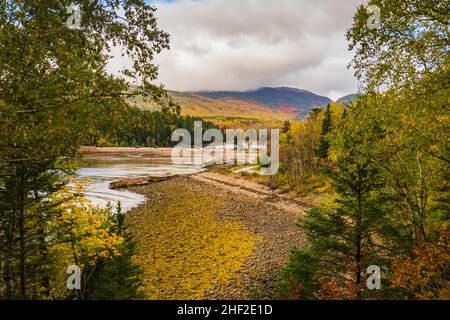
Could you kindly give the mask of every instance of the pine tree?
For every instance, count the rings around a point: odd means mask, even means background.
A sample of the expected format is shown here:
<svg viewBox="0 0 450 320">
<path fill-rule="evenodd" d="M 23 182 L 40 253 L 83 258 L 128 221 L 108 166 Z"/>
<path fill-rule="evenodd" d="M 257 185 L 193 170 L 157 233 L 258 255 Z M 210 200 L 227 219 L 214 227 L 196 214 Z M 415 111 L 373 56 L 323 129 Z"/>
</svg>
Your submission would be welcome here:
<svg viewBox="0 0 450 320">
<path fill-rule="evenodd" d="M 125 222 L 125 216 L 122 212 L 120 201 L 117 206 L 116 213 L 110 218 L 114 220 L 116 226 L 114 231 L 125 239 L 124 243 L 120 246 L 120 256 L 116 257 L 112 260 L 104 261 L 98 266 L 95 276 L 90 284 L 90 294 L 88 298 L 96 300 L 102 299 L 115 300 L 143 299 L 143 295 L 138 290 L 141 283 L 142 268 L 131 261 L 136 249 L 136 245 L 131 235 L 127 232 L 127 228 Z"/>
<path fill-rule="evenodd" d="M 319 158 L 322 159 L 327 159 L 328 157 L 328 153 L 329 147 L 330 145 L 328 141 L 327 134 L 331 131 L 332 127 L 331 109 L 331 105 L 328 105 L 325 110 L 320 140 L 319 151 Z"/>
<path fill-rule="evenodd" d="M 366 268 L 371 265 L 377 265 L 380 261 L 373 234 L 384 215 L 390 205 L 379 191 L 383 184 L 383 177 L 381 168 L 380 151 L 371 147 L 383 134 L 382 130 L 372 132 L 369 136 L 362 133 L 367 132 L 366 122 L 358 112 L 354 110 L 347 115 L 346 121 L 339 126 L 339 131 L 334 131 L 330 134 L 331 148 L 336 156 L 336 161 L 325 170 L 331 180 L 337 195 L 333 202 L 311 209 L 301 224 L 307 234 L 310 245 L 307 249 L 300 250 L 291 256 L 290 267 L 294 271 L 291 275 L 302 288 L 302 294 L 307 298 L 335 298 L 352 299 L 361 298 L 364 287 L 364 277 Z M 298 258 L 311 263 L 299 263 Z M 285 280 L 290 276 L 286 273 Z"/>
<path fill-rule="evenodd" d="M 35 246 L 41 234 L 43 215 L 34 214 L 33 208 L 39 205 L 41 199 L 50 193 L 51 178 L 44 181 L 50 171 L 53 175 L 64 170 L 60 159 L 74 158 L 83 142 L 88 141 L 99 116 L 112 114 L 117 106 L 128 106 L 130 96 L 144 96 L 162 105 L 174 105 L 163 89 L 152 84 L 157 75 L 157 67 L 151 63 L 154 55 L 168 48 L 168 34 L 158 29 L 155 8 L 139 0 L 129 0 L 124 8 L 119 1 L 99 2 L 95 5 L 88 1 L 71 1 L 80 7 L 82 19 L 80 29 L 73 29 L 68 26 L 67 1 L 30 1 L 18 0 L 0 2 L 0 62 L 1 68 L 0 93 L 0 213 L 2 220 L 0 226 L 0 266 L 6 274 L 7 286 L 4 293 L 9 297 L 34 298 L 34 289 L 38 276 L 35 265 L 30 266 L 30 259 L 37 256 L 42 245 Z M 118 43 L 128 52 L 133 63 L 131 68 L 120 70 L 129 77 L 139 79 L 140 86 L 131 88 L 124 78 L 110 75 L 106 70 L 109 50 Z M 10 244 L 3 248 L 3 243 L 12 240 Z M 3 295 L 3 286 L 0 286 L 0 295 Z"/>
<path fill-rule="evenodd" d="M 285 121 L 283 124 L 282 133 L 287 134 L 291 129 L 292 125 L 290 121 Z"/>
</svg>

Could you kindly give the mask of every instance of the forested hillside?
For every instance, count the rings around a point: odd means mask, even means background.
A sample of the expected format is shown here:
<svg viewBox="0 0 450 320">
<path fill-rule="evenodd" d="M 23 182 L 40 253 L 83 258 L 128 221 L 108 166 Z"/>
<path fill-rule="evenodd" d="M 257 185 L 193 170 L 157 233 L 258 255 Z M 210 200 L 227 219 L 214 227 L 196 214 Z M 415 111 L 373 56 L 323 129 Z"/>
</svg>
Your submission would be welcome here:
<svg viewBox="0 0 450 320">
<path fill-rule="evenodd" d="M 299 89 L 286 87 L 274 88 L 267 87 L 255 90 L 242 92 L 233 91 L 213 92 L 196 92 L 195 94 L 212 99 L 234 99 L 257 103 L 271 108 L 276 110 L 278 109 L 289 108 L 294 109 L 299 117 L 304 116 L 314 107 L 322 107 L 333 101 L 329 98 L 318 95 L 308 91 Z"/>
</svg>

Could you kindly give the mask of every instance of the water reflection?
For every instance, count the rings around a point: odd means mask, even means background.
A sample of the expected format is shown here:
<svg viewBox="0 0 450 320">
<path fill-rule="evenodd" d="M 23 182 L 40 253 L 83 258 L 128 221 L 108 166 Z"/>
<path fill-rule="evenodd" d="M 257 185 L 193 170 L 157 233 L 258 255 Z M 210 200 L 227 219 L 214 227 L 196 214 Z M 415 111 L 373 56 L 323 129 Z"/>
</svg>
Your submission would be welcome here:
<svg viewBox="0 0 450 320">
<path fill-rule="evenodd" d="M 91 200 L 93 204 L 104 207 L 109 203 L 115 207 L 120 200 L 124 213 L 132 208 L 137 206 L 145 201 L 145 197 L 139 194 L 131 192 L 127 190 L 113 190 L 109 188 L 109 184 L 113 181 L 126 178 L 143 177 L 154 174 L 164 174 L 166 173 L 183 175 L 197 173 L 205 170 L 204 166 L 184 165 L 177 165 L 173 164 L 170 158 L 156 158 L 128 157 L 124 158 L 112 157 L 99 158 L 89 159 L 90 162 L 89 167 L 82 168 L 77 171 L 76 179 L 80 179 L 89 178 L 90 182 L 89 187 L 86 193 L 87 198 Z"/>
</svg>

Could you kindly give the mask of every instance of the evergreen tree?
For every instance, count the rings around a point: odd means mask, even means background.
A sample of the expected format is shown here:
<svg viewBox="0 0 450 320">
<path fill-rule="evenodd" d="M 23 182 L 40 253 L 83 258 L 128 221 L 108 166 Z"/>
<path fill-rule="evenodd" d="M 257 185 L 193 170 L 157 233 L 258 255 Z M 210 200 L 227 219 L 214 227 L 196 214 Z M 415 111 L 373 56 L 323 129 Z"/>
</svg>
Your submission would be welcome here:
<svg viewBox="0 0 450 320">
<path fill-rule="evenodd" d="M 307 249 L 299 250 L 292 255 L 285 276 L 285 284 L 289 278 L 302 287 L 301 295 L 305 298 L 337 298 L 350 299 L 361 298 L 365 283 L 364 278 L 366 267 L 379 264 L 381 257 L 373 235 L 390 204 L 379 191 L 384 182 L 381 168 L 380 151 L 371 147 L 384 133 L 378 129 L 367 136 L 367 123 L 360 113 L 354 111 L 348 115 L 346 121 L 339 126 L 340 130 L 331 132 L 331 146 L 337 158 L 334 164 L 326 168 L 326 172 L 330 178 L 337 194 L 336 199 L 330 204 L 322 205 L 310 210 L 302 223 L 302 227 L 306 231 L 310 245 Z M 288 274 L 291 268 L 293 273 Z M 304 262 L 298 260 L 303 258 Z"/>
<path fill-rule="evenodd" d="M 292 125 L 290 121 L 285 121 L 283 124 L 282 133 L 287 134 L 291 129 Z"/>
<path fill-rule="evenodd" d="M 448 123 L 449 74 L 448 29 L 449 12 L 447 2 L 430 0 L 407 1 L 400 7 L 397 0 L 370 0 L 368 5 L 378 5 L 383 11 L 382 29 L 377 30 L 367 29 L 367 6 L 360 6 L 355 14 L 353 27 L 349 31 L 350 48 L 357 51 L 352 64 L 360 81 L 364 83 L 366 91 L 355 105 L 349 106 L 339 123 L 333 123 L 332 132 L 327 134 L 329 123 L 324 114 L 324 145 L 321 157 L 328 157 L 326 170 L 336 193 L 333 203 L 323 201 L 308 213 L 302 224 L 309 238 L 310 248 L 294 251 L 284 273 L 283 288 L 301 289 L 300 295 L 309 298 L 349 298 L 366 297 L 375 293 L 365 290 L 363 278 L 367 265 L 377 265 L 383 269 L 383 289 L 377 295 L 393 298 L 437 298 L 448 296 L 449 263 L 448 222 Z"/>
<path fill-rule="evenodd" d="M 330 145 L 328 141 L 327 134 L 331 131 L 332 127 L 331 107 L 332 106 L 328 105 L 325 110 L 320 140 L 319 151 L 319 158 L 322 159 L 327 159 L 328 157 L 328 153 L 329 147 Z"/>
<path fill-rule="evenodd" d="M 114 300 L 119 300 L 142 299 L 144 295 L 138 291 L 141 281 L 142 269 L 131 260 L 136 249 L 136 245 L 131 235 L 127 232 L 127 228 L 125 222 L 125 216 L 122 212 L 120 201 L 117 207 L 116 213 L 111 218 L 114 222 L 115 228 L 114 232 L 126 239 L 120 248 L 120 255 L 111 260 L 104 261 L 98 266 L 94 277 L 92 277 L 92 282 L 89 284 L 90 288 L 90 295 L 86 298 L 97 300 L 101 299 Z"/>
<path fill-rule="evenodd" d="M 95 2 L 82 0 L 66 1 L 8 1 L 0 1 L 0 62 L 0 181 L 0 214 L 4 220 L 0 226 L 0 235 L 3 244 L 12 240 L 6 247 L 0 248 L 0 267 L 7 280 L 6 297 L 34 298 L 37 275 L 35 265 L 30 266 L 31 260 L 39 255 L 39 250 L 45 252 L 42 245 L 35 246 L 43 230 L 45 213 L 34 209 L 44 197 L 52 192 L 51 176 L 46 182 L 49 173 L 55 175 L 64 169 L 60 160 L 75 157 L 80 145 L 88 141 L 99 119 L 115 114 L 116 108 L 129 106 L 129 96 L 142 96 L 162 106 L 162 110 L 174 109 L 174 104 L 163 88 L 151 84 L 157 75 L 157 67 L 151 63 L 154 55 L 168 48 L 168 34 L 158 29 L 155 8 L 139 0 L 127 0 L 125 7 L 121 1 L 107 1 Z M 106 70 L 110 49 L 118 44 L 125 49 L 133 62 L 130 68 L 121 70 L 129 79 L 137 78 L 140 85 L 131 88 L 123 77 L 112 76 Z M 80 6 L 81 21 L 79 30 L 69 27 L 67 8 L 71 3 Z"/>
</svg>

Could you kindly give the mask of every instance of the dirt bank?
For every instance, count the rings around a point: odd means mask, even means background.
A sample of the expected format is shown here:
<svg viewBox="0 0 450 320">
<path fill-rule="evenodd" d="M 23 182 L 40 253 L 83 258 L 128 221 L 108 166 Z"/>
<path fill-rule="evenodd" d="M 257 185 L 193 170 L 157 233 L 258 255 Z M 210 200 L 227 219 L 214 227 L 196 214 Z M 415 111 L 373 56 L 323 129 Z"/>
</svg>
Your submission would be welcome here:
<svg viewBox="0 0 450 320">
<path fill-rule="evenodd" d="M 172 148 L 144 148 L 110 147 L 101 147 L 103 148 L 85 146 L 80 148 L 80 152 L 84 155 L 89 156 L 123 156 L 121 157 L 141 155 L 148 157 L 171 157 Z"/>
</svg>

